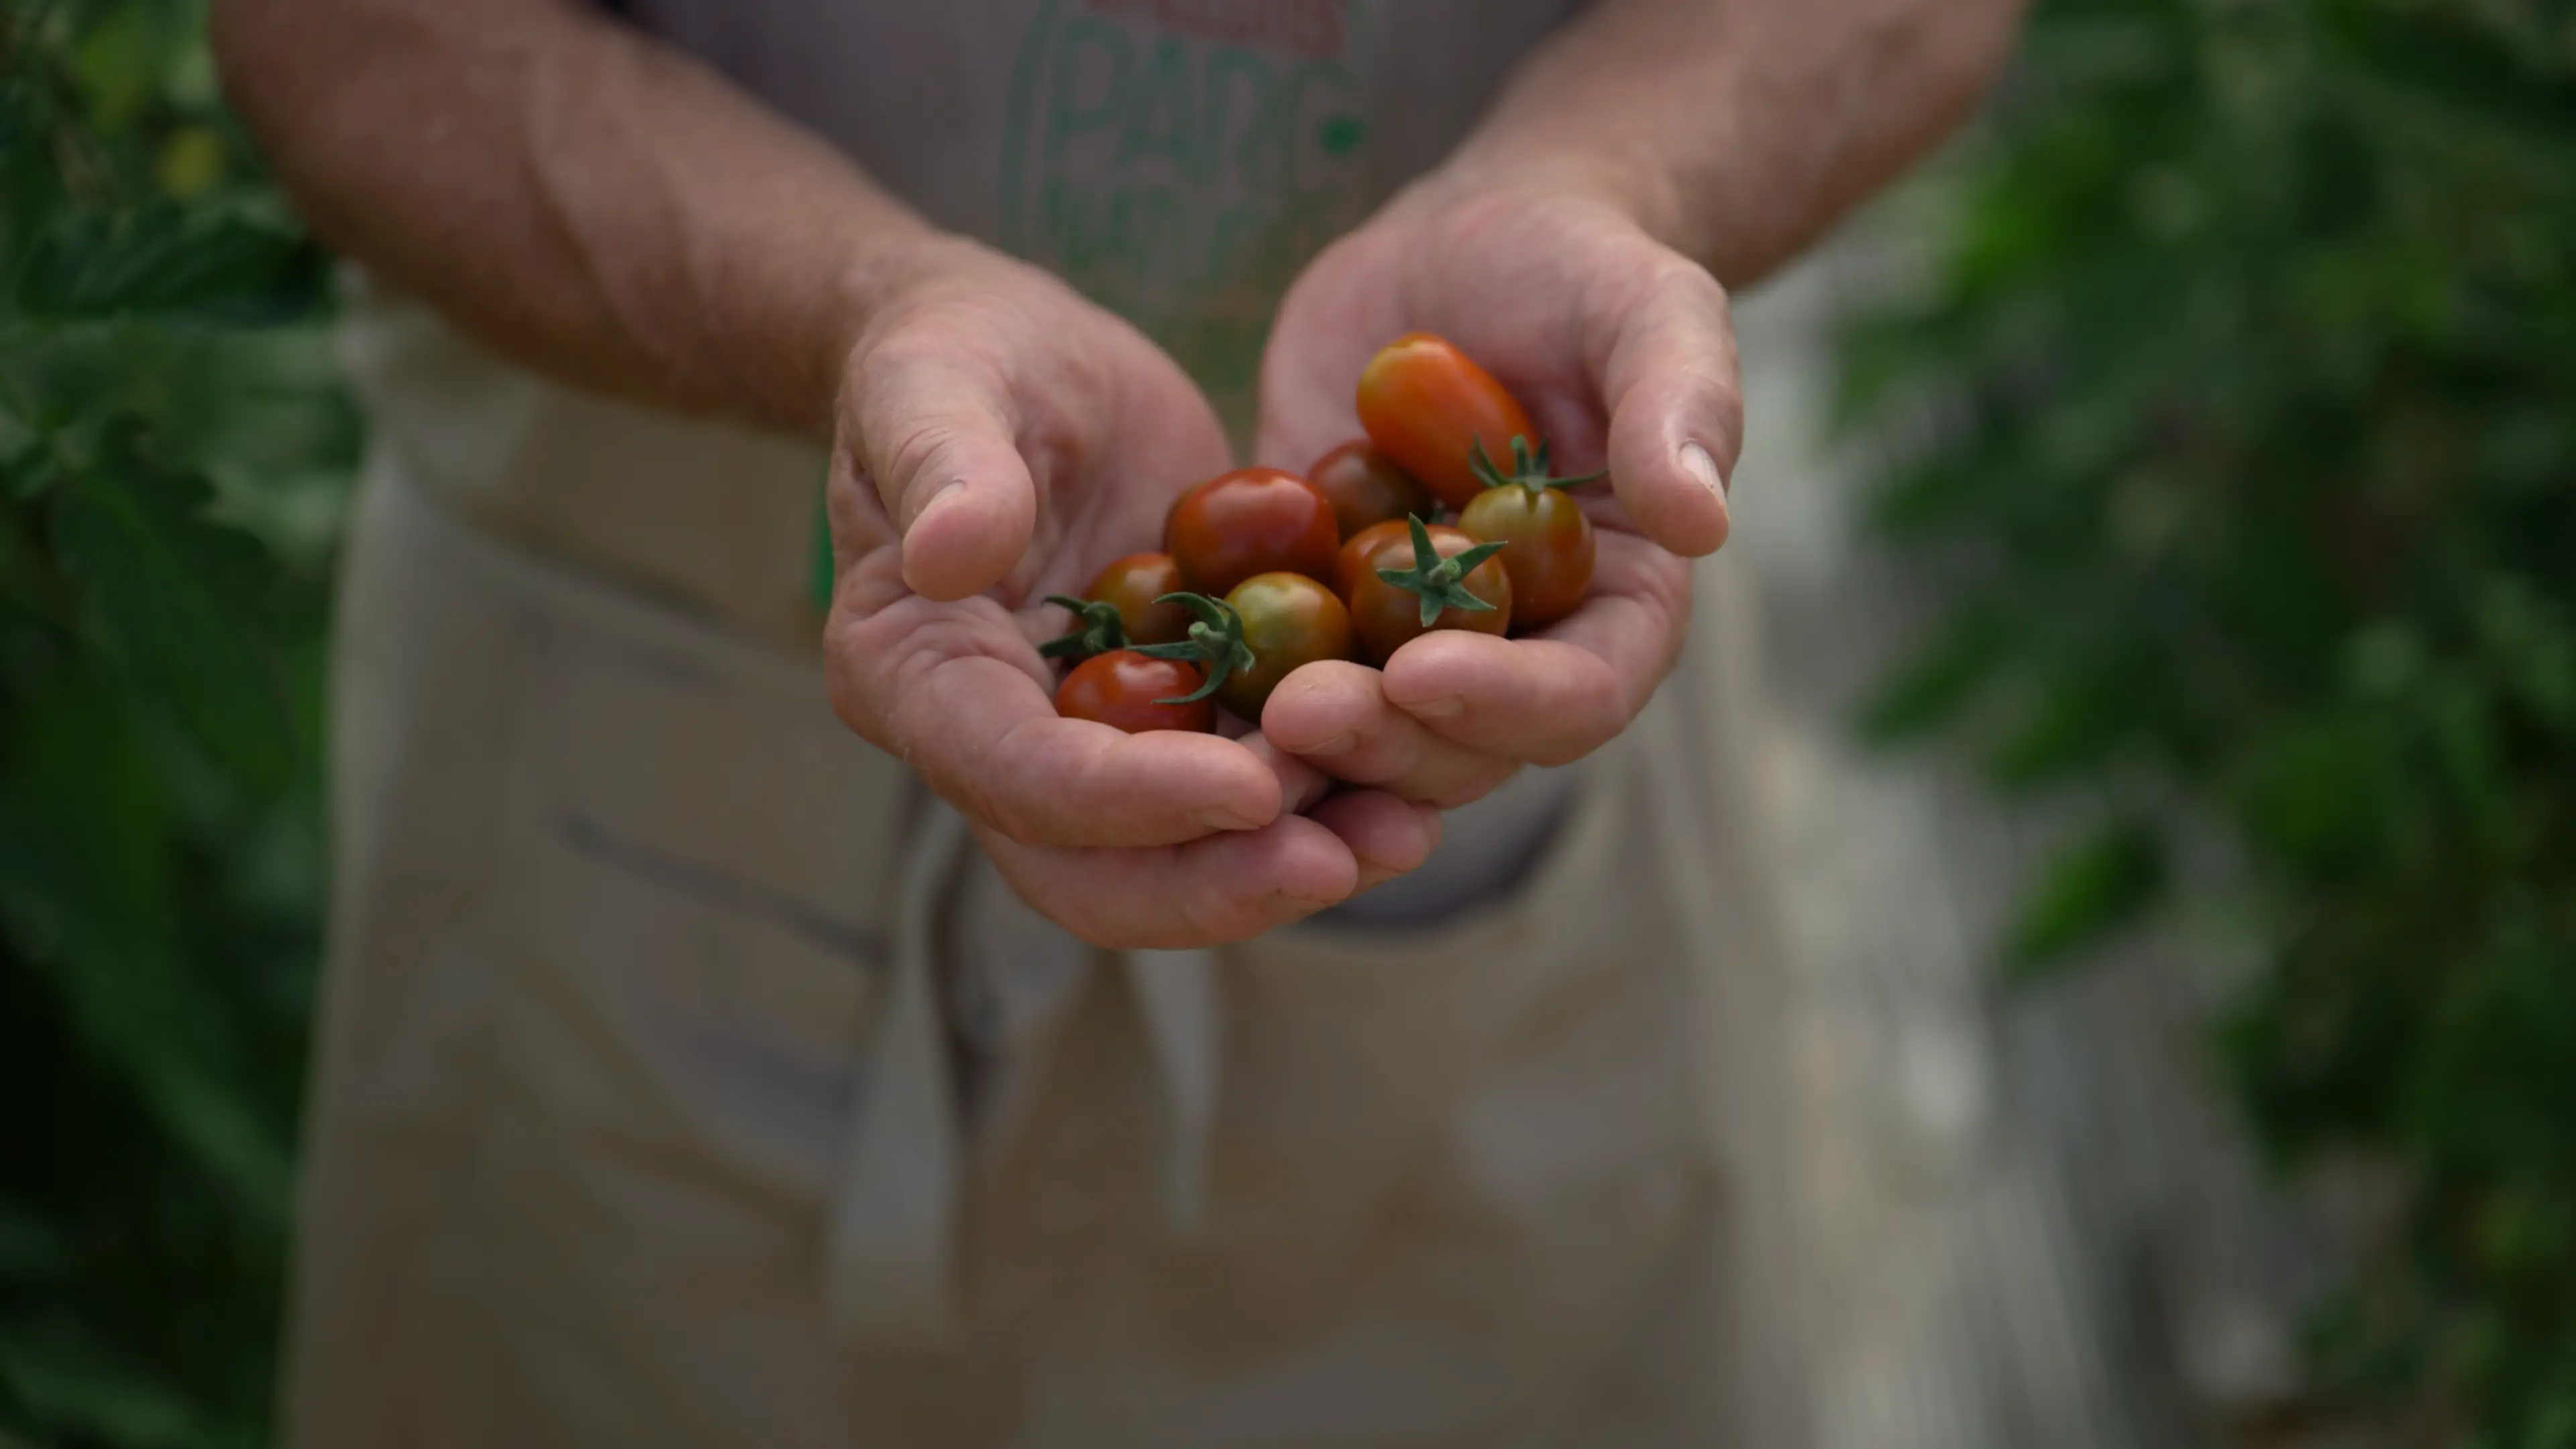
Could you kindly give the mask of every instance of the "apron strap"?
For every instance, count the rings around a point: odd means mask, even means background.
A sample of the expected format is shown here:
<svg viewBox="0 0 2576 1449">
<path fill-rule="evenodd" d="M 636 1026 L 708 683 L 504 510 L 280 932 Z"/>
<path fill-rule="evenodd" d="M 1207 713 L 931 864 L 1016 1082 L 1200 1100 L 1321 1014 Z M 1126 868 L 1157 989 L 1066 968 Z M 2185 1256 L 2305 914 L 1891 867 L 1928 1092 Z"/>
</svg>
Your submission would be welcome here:
<svg viewBox="0 0 2576 1449">
<path fill-rule="evenodd" d="M 954 1341 L 961 1327 L 953 1277 L 955 1239 L 965 1155 L 951 1044 L 939 990 L 936 915 L 971 841 L 963 818 L 933 798 L 907 858 L 887 992 L 864 1046 L 827 1225 L 827 1305 L 835 1321 L 857 1342 L 884 1347 L 937 1347 Z M 1167 1220 L 1176 1233 L 1194 1232 L 1204 1220 L 1209 1144 L 1219 1098 L 1222 1040 L 1219 980 L 1212 952 L 1130 951 L 1123 960 L 1164 1091 L 1162 1186 Z"/>
<path fill-rule="evenodd" d="M 1177 1233 L 1194 1233 L 1204 1221 L 1208 1151 L 1219 1095 L 1222 1041 L 1220 986 L 1213 954 L 1204 950 L 1128 952 L 1125 956 L 1126 972 L 1144 1022 L 1164 1089 L 1163 1191 L 1168 1222 Z"/>
<path fill-rule="evenodd" d="M 937 995 L 934 916 L 969 840 L 963 818 L 933 798 L 906 864 L 887 994 L 864 1049 L 827 1228 L 827 1305 L 837 1323 L 861 1342 L 890 1347 L 932 1347 L 950 1340 L 959 1328 L 950 1269 L 962 1154 L 946 1026 Z"/>
</svg>

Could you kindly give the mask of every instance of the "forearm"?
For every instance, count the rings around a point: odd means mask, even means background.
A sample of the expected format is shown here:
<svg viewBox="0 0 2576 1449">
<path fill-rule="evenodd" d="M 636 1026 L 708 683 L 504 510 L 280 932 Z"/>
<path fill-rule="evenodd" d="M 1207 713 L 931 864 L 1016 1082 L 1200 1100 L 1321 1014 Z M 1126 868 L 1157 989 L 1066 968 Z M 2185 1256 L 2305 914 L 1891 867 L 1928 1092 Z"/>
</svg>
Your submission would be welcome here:
<svg viewBox="0 0 2576 1449">
<path fill-rule="evenodd" d="M 1599 0 L 1516 73 L 1491 114 L 1444 170 L 1475 182 L 1522 177 L 1601 196 L 1637 216 L 1659 239 L 1707 265 L 1725 284 L 1742 287 L 1794 255 L 1852 206 L 1946 136 L 1968 114 L 2007 56 L 2026 0 Z"/>
<path fill-rule="evenodd" d="M 312 225 L 327 242 L 426 298 L 503 353 L 576 383 L 650 404 L 818 434 L 827 431 L 840 360 L 877 295 L 924 250 L 931 232 L 834 152 L 673 51 L 564 0 L 219 0 L 213 33 L 229 92 Z"/>
</svg>

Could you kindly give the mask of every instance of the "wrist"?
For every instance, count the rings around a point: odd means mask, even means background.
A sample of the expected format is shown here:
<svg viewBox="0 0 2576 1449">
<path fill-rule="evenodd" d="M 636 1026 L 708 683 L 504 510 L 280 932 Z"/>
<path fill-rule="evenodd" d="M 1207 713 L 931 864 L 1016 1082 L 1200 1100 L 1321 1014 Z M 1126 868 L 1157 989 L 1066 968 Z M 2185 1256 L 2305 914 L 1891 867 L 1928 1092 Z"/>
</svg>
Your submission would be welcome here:
<svg viewBox="0 0 2576 1449">
<path fill-rule="evenodd" d="M 1616 217 L 1663 244 L 1691 256 L 1691 236 L 1680 200 L 1681 189 L 1668 170 L 1633 152 L 1563 146 L 1532 154 L 1499 155 L 1500 147 L 1472 143 L 1407 191 L 1404 203 L 1442 209 L 1462 205 L 1574 205 Z"/>
<path fill-rule="evenodd" d="M 828 434 L 849 357 L 882 321 L 904 309 L 908 302 L 956 277 L 987 268 L 1003 260 L 976 241 L 941 230 L 908 215 L 893 224 L 870 230 L 832 277 L 825 303 L 815 309 L 808 412 Z"/>
</svg>

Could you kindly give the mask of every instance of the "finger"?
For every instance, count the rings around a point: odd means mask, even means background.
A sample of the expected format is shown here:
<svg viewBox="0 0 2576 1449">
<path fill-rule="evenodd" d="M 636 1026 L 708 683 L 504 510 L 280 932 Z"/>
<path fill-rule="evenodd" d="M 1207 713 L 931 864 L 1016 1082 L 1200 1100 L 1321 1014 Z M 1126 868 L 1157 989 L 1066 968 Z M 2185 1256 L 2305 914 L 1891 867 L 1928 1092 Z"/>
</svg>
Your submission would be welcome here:
<svg viewBox="0 0 2576 1449">
<path fill-rule="evenodd" d="M 1147 849 L 1074 851 L 1036 847 L 987 836 L 983 845 L 1002 875 L 1031 906 L 1086 942 L 1111 949 L 1188 949 L 1247 939 L 1345 900 L 1359 885 L 1361 866 L 1349 846 L 1332 829 L 1311 819 L 1291 814 L 1258 831 L 1216 836 L 1180 845 Z"/>
<path fill-rule="evenodd" d="M 1356 791 L 1334 796 L 1315 808 L 1310 818 L 1329 829 L 1350 848 L 1359 866 L 1354 895 L 1422 866 L 1441 838 L 1441 817 L 1438 809 L 1409 803 L 1380 791 Z"/>
<path fill-rule="evenodd" d="M 1326 798 L 1332 791 L 1335 779 L 1311 763 L 1281 748 L 1260 732 L 1242 736 L 1238 742 L 1271 769 L 1279 783 L 1283 813 L 1304 813 Z"/>
<path fill-rule="evenodd" d="M 1291 790 L 1312 789 L 1300 772 L 1215 735 L 1168 731 L 1130 735 L 1106 725 L 1056 715 L 1042 665 L 1001 606 L 983 598 L 937 605 L 912 594 L 895 575 L 892 550 L 880 550 L 843 577 L 827 639 L 827 675 L 835 711 L 861 736 L 907 762 L 934 791 L 984 828 L 1023 843 L 1090 847 L 1167 845 L 1221 831 L 1254 830 L 1275 820 Z"/>
<path fill-rule="evenodd" d="M 1538 635 L 1514 641 L 1460 631 L 1437 631 L 1405 644 L 1386 664 L 1383 687 L 1390 703 L 1442 736 L 1463 745 L 1531 764 L 1557 765 L 1581 758 L 1606 743 L 1632 720 L 1678 657 L 1688 611 L 1689 570 L 1682 561 L 1634 536 L 1606 532 L 1599 538 L 1605 573 L 1613 582 L 1567 618 Z"/>
<path fill-rule="evenodd" d="M 1381 672 L 1353 663 L 1332 661 L 1306 665 L 1291 673 L 1273 693 L 1263 712 L 1264 735 L 1275 745 L 1345 781 L 1376 786 L 1404 800 L 1448 809 L 1465 804 L 1494 790 L 1518 768 L 1516 761 L 1465 746 L 1440 734 L 1386 701 Z"/>
<path fill-rule="evenodd" d="M 902 539 L 902 578 L 914 591 L 934 600 L 957 600 L 995 585 L 1019 562 L 1029 543 L 1038 510 L 1035 483 L 1017 444 L 1018 420 L 1009 380 L 981 361 L 933 350 L 925 343 L 896 340 L 873 348 L 856 366 L 843 426 L 858 455 L 847 463 L 874 485 L 873 493 Z"/>
<path fill-rule="evenodd" d="M 1607 462 L 1615 494 L 1645 536 L 1677 554 L 1694 557 L 1712 553 L 1724 544 L 1730 525 L 1725 489 L 1740 453 L 1743 423 L 1736 354 L 1725 292 L 1705 270 L 1676 258 L 1617 305 L 1606 345 L 1587 349 L 1598 361 L 1595 378 L 1609 416 Z"/>
</svg>

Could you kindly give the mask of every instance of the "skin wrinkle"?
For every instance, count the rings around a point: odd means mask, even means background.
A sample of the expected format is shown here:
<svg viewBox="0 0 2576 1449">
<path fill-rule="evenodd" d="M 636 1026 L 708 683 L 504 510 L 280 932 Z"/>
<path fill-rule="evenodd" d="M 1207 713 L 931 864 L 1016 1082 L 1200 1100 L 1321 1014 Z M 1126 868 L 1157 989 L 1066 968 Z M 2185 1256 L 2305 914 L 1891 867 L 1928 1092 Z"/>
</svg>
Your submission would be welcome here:
<svg viewBox="0 0 2576 1449">
<path fill-rule="evenodd" d="M 580 168 L 566 169 L 561 158 L 592 151 L 584 142 L 591 129 L 614 130 L 613 118 L 584 115 L 583 102 L 600 94 L 591 77 L 568 94 L 559 70 L 538 65 L 519 88 L 527 113 L 519 132 L 527 138 L 518 158 L 538 179 L 532 190 L 545 220 L 587 284 L 570 295 L 595 299 L 609 327 L 632 339 L 650 365 L 642 382 L 663 398 L 683 398 L 717 381 L 692 372 L 687 359 L 707 354 L 704 345 L 693 346 L 685 249 L 690 245 L 685 229 L 675 226 L 666 186 L 646 185 L 624 175 L 604 177 Z M 683 253 L 655 266 L 658 253 L 648 255 L 631 278 L 591 243 L 595 205 L 585 193 L 594 186 L 615 186 L 628 206 L 646 209 L 677 242 Z M 602 66 L 632 72 L 632 55 L 613 50 L 601 59 Z M 656 316 L 666 306 L 676 330 L 657 325 Z"/>
<path fill-rule="evenodd" d="M 978 815 L 991 821 L 994 828 L 1018 843 L 1025 845 L 1042 843 L 1046 832 L 1028 817 L 1033 803 L 1019 797 L 996 795 L 985 788 L 986 782 L 980 771 L 969 770 L 958 784 L 965 790 L 972 792 L 983 809 Z M 994 752 L 1001 752 L 1042 721 L 1036 717 L 1028 717 L 1010 726 L 994 744 Z M 1097 776 L 1102 754 L 1093 751 L 1084 757 L 1079 767 L 1083 777 Z M 1089 781 L 1078 777 L 1072 784 L 1078 786 Z"/>
</svg>

